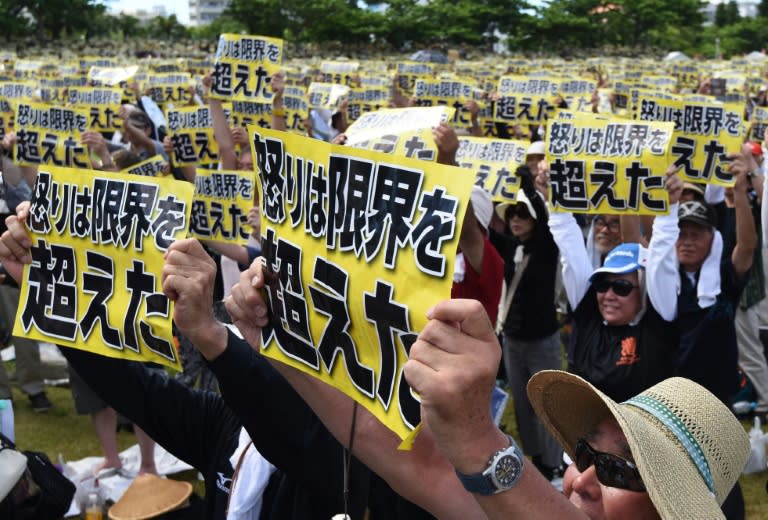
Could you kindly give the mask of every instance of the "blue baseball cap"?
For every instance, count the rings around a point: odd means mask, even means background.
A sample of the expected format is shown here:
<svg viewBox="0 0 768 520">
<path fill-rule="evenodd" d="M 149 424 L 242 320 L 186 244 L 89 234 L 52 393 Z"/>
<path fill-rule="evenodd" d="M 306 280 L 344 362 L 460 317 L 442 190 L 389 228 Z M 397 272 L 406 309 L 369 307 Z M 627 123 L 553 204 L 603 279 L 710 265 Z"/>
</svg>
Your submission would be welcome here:
<svg viewBox="0 0 768 520">
<path fill-rule="evenodd" d="M 624 274 L 634 272 L 640 269 L 644 269 L 647 263 L 648 252 L 646 248 L 637 243 L 625 243 L 617 246 L 608 253 L 602 266 L 596 269 L 589 278 L 591 283 L 597 276 L 604 273 L 619 274 Z"/>
</svg>

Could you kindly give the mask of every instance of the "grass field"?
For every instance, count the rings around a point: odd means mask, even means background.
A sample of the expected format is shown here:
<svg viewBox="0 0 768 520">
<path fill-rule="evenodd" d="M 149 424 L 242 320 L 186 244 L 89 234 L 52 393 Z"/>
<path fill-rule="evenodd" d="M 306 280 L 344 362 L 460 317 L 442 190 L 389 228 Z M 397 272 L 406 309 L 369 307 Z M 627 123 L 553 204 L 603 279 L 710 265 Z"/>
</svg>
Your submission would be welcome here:
<svg viewBox="0 0 768 520">
<path fill-rule="evenodd" d="M 14 407 L 16 422 L 16 439 L 20 449 L 30 449 L 46 452 L 53 461 L 57 461 L 60 453 L 67 460 L 75 460 L 89 456 L 100 456 L 100 449 L 89 417 L 76 415 L 69 388 L 60 388 L 48 387 L 46 391 L 54 406 L 51 410 L 45 413 L 36 413 L 31 409 L 27 397 L 14 387 Z M 742 476 L 740 480 L 745 497 L 748 519 L 755 520 L 768 518 L 768 495 L 766 491 L 767 472 L 754 475 Z M 202 483 L 196 480 L 196 472 L 191 471 L 175 476 L 194 483 L 196 492 L 201 495 L 205 493 Z M 119 450 L 123 450 L 136 442 L 133 434 L 121 431 L 118 435 Z M 516 433 L 514 415 L 510 404 L 504 419 L 505 429 L 512 434 Z M 11 373 L 13 363 L 7 363 L 6 367 Z M 745 428 L 749 429 L 751 424 L 744 422 Z"/>
</svg>

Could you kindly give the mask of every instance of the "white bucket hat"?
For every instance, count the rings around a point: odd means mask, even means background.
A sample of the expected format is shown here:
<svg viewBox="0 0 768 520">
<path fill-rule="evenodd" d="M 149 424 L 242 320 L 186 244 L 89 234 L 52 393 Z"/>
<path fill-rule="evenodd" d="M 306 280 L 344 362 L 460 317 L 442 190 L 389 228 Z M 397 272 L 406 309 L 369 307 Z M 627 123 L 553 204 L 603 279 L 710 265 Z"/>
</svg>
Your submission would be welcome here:
<svg viewBox="0 0 768 520">
<path fill-rule="evenodd" d="M 663 519 L 706 519 L 724 518 L 720 507 L 743 470 L 750 452 L 749 439 L 744 429 L 729 409 L 706 389 L 687 379 L 674 377 L 661 382 L 623 403 L 617 403 L 578 376 L 560 371 L 542 371 L 533 376 L 528 383 L 528 395 L 537 415 L 570 456 L 574 457 L 576 441 L 592 431 L 605 418 L 613 416 L 621 427 L 650 498 Z"/>
</svg>

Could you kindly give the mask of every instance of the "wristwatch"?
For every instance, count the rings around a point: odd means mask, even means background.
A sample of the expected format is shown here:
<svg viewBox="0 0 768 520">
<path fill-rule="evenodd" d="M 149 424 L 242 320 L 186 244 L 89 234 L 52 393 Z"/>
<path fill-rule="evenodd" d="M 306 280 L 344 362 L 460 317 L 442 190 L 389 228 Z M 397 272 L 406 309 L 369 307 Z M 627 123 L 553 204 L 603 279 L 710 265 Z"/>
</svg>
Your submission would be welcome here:
<svg viewBox="0 0 768 520">
<path fill-rule="evenodd" d="M 496 452 L 492 455 L 484 472 L 467 475 L 456 470 L 456 474 L 467 491 L 485 496 L 492 495 L 510 489 L 516 485 L 522 474 L 525 459 L 519 447 L 511 436 L 507 436 L 510 442 L 509 446 Z"/>
</svg>

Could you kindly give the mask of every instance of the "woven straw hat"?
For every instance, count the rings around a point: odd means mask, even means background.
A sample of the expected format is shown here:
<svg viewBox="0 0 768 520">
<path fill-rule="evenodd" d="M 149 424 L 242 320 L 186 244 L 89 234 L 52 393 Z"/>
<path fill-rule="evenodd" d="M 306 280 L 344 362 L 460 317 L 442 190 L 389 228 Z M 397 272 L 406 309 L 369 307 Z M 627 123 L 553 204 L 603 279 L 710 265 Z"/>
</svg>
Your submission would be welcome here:
<svg viewBox="0 0 768 520">
<path fill-rule="evenodd" d="M 689 518 L 704 519 L 723 518 L 720 506 L 741 474 L 750 452 L 748 436 L 731 411 L 703 387 L 687 379 L 671 378 L 657 384 L 628 401 L 616 403 L 580 377 L 560 371 L 542 371 L 532 377 L 528 385 L 528 396 L 539 418 L 573 459 L 576 440 L 593 431 L 602 420 L 613 415 L 624 433 L 650 498 L 662 518 Z"/>
<path fill-rule="evenodd" d="M 117 502 L 108 510 L 108 517 L 113 520 L 141 520 L 154 518 L 164 513 L 172 511 L 182 505 L 188 499 L 192 492 L 192 485 L 188 482 L 166 479 L 150 474 L 144 474 L 137 477 Z"/>
</svg>

